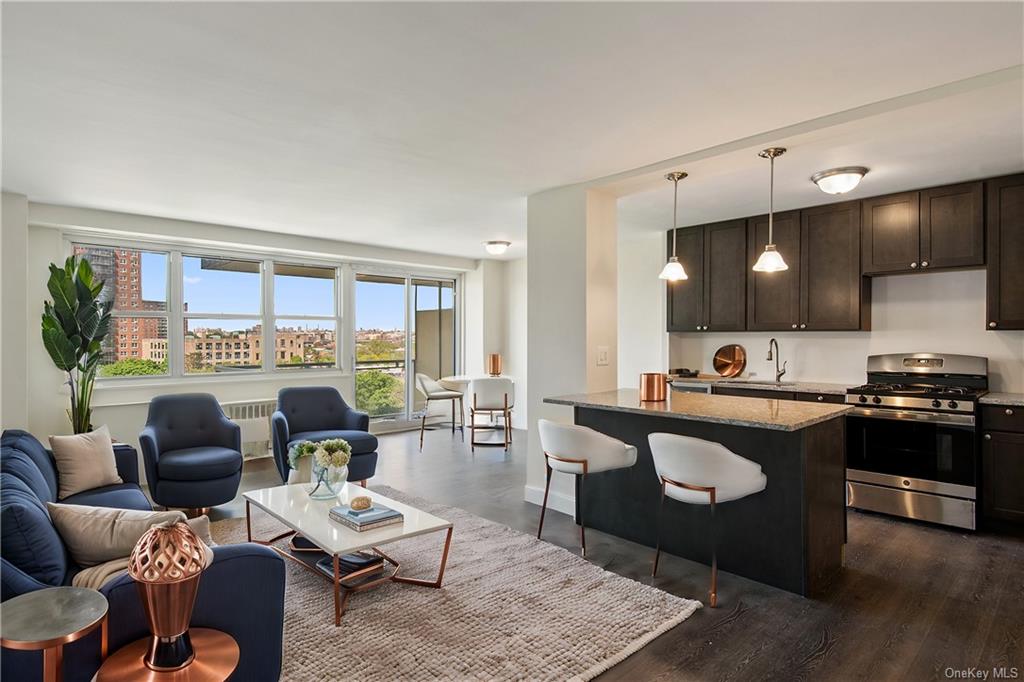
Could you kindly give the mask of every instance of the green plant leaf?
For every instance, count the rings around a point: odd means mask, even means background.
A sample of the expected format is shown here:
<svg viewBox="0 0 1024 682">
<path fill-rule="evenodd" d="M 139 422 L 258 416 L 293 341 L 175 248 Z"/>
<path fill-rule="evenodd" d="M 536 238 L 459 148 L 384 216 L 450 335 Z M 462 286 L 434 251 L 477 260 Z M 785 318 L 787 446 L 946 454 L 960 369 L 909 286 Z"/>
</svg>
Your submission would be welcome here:
<svg viewBox="0 0 1024 682">
<path fill-rule="evenodd" d="M 78 345 L 66 337 L 63 330 L 54 317 L 44 317 L 42 321 L 42 337 L 44 345 L 54 364 L 63 371 L 69 372 L 77 366 L 78 354 Z"/>
<path fill-rule="evenodd" d="M 92 295 L 91 289 L 81 280 L 76 280 L 76 285 L 78 300 L 76 315 L 78 330 L 85 339 L 90 340 L 94 338 L 100 323 L 102 310 Z"/>
<path fill-rule="evenodd" d="M 82 283 L 85 287 L 91 291 L 93 284 L 94 273 L 89 262 L 85 257 L 78 262 L 76 273 L 77 274 L 76 281 Z"/>
<path fill-rule="evenodd" d="M 47 283 L 47 288 L 53 299 L 53 306 L 66 331 L 68 323 L 74 319 L 74 314 L 78 303 L 74 281 L 67 273 L 51 264 L 50 269 L 50 277 Z"/>
</svg>

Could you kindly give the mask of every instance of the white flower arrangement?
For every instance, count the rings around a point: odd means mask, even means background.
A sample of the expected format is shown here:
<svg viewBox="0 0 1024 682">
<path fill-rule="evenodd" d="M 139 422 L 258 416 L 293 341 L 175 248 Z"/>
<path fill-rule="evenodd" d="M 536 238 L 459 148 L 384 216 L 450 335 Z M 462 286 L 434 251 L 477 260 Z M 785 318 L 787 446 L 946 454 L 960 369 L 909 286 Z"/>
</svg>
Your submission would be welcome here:
<svg viewBox="0 0 1024 682">
<path fill-rule="evenodd" d="M 324 468 L 331 467 L 339 468 L 347 465 L 351 458 L 351 446 L 345 439 L 331 439 L 322 441 L 316 444 L 316 449 L 313 454 L 314 460 L 318 467 Z"/>
</svg>

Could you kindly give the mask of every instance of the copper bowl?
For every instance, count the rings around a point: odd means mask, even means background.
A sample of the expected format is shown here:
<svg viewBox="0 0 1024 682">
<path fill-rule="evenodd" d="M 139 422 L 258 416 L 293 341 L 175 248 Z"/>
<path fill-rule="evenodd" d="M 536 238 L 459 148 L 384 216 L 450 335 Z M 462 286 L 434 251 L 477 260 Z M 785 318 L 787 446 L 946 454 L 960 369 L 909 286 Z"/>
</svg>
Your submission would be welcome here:
<svg viewBox="0 0 1024 682">
<path fill-rule="evenodd" d="M 718 349 L 713 358 L 713 367 L 718 374 L 724 377 L 733 377 L 737 376 L 743 372 L 746 366 L 746 352 L 743 346 L 736 344 L 729 344 Z"/>
</svg>

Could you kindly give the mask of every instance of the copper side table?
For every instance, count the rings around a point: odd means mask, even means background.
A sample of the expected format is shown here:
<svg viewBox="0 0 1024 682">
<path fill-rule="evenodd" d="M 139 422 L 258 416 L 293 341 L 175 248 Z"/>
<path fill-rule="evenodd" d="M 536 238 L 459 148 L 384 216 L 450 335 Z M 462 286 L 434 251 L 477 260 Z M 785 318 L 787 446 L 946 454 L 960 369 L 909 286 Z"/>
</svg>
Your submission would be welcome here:
<svg viewBox="0 0 1024 682">
<path fill-rule="evenodd" d="M 108 603 L 106 597 L 96 590 L 74 587 L 53 587 L 35 591 L 18 596 L 0 604 L 0 647 L 16 650 L 43 650 L 43 681 L 58 682 L 62 679 L 63 646 L 89 634 L 97 628 L 101 629 L 101 658 L 107 658 L 107 628 Z"/>
</svg>

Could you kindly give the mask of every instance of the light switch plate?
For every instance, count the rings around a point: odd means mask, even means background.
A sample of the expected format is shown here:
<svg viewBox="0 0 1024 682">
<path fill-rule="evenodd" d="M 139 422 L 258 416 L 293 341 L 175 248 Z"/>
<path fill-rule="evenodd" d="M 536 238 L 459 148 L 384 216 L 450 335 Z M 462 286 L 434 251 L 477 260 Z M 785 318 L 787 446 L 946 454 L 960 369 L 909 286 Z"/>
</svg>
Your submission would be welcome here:
<svg viewBox="0 0 1024 682">
<path fill-rule="evenodd" d="M 609 346 L 597 346 L 597 360 L 596 362 L 597 366 L 609 366 Z"/>
</svg>

